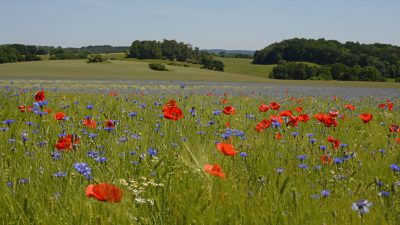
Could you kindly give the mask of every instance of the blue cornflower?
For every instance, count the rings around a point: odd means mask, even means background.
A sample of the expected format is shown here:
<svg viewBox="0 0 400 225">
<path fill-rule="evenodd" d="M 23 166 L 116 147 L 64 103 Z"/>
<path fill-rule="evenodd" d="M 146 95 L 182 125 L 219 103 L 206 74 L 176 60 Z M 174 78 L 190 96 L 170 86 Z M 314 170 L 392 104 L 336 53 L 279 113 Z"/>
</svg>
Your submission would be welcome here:
<svg viewBox="0 0 400 225">
<path fill-rule="evenodd" d="M 148 155 L 152 156 L 152 157 L 157 155 L 158 153 L 156 149 L 150 148 L 149 148 L 147 152 L 148 154 Z"/>
<path fill-rule="evenodd" d="M 223 112 L 221 110 L 215 109 L 212 113 L 215 115 L 219 115 Z"/>
<path fill-rule="evenodd" d="M 94 106 L 90 104 L 89 104 L 85 107 L 90 110 L 94 108 Z"/>
<path fill-rule="evenodd" d="M 240 156 L 244 158 L 248 156 L 249 155 L 245 152 L 240 152 Z"/>
<path fill-rule="evenodd" d="M 319 146 L 319 148 L 323 151 L 325 151 L 327 148 L 327 146 Z"/>
<path fill-rule="evenodd" d="M 292 136 L 295 137 L 297 137 L 299 134 L 299 132 L 292 132 Z"/>
<path fill-rule="evenodd" d="M 333 158 L 334 163 L 339 164 L 343 163 L 343 159 L 341 158 L 335 158 L 337 157 Z"/>
<path fill-rule="evenodd" d="M 10 181 L 5 184 L 9 187 L 13 187 L 14 183 Z"/>
<path fill-rule="evenodd" d="M 136 117 L 137 116 L 137 112 L 129 112 L 128 116 L 132 118 L 132 117 Z"/>
<path fill-rule="evenodd" d="M 33 122 L 28 122 L 30 121 L 24 123 L 27 124 L 29 126 L 30 126 L 34 124 Z"/>
<path fill-rule="evenodd" d="M 88 164 L 82 162 L 80 163 L 76 163 L 75 162 L 74 167 L 77 171 L 78 172 L 85 176 L 88 180 L 92 179 L 91 174 L 91 169 L 88 165 Z"/>
<path fill-rule="evenodd" d="M 67 172 L 56 172 L 58 173 L 54 173 L 53 176 L 58 177 L 65 177 L 67 174 Z"/>
<path fill-rule="evenodd" d="M 272 121 L 271 125 L 272 123 L 272 127 L 277 128 L 279 128 L 281 125 L 279 122 L 274 120 L 275 121 Z"/>
<path fill-rule="evenodd" d="M 7 119 L 3 121 L 3 124 L 9 125 L 8 126 L 16 121 L 17 120 L 11 119 Z"/>
<path fill-rule="evenodd" d="M 390 193 L 387 191 L 381 191 L 377 194 L 381 197 L 386 197 L 384 198 L 389 197 Z"/>
<path fill-rule="evenodd" d="M 52 158 L 55 160 L 60 160 L 62 156 L 61 152 L 56 151 L 56 152 L 51 153 Z"/>
<path fill-rule="evenodd" d="M 90 150 L 90 151 L 87 152 L 87 156 L 91 158 L 95 158 L 98 157 L 99 153 L 100 152 Z"/>
<path fill-rule="evenodd" d="M 314 134 L 312 134 L 309 133 L 305 135 L 310 138 L 314 136 Z"/>
<path fill-rule="evenodd" d="M 107 161 L 107 158 L 105 157 L 98 156 L 100 157 L 96 157 L 95 160 L 96 162 L 103 163 Z"/>
<path fill-rule="evenodd" d="M 322 190 L 321 192 L 321 196 L 326 197 L 328 197 L 330 194 L 330 190 Z"/>
<path fill-rule="evenodd" d="M 396 164 L 392 164 L 391 166 L 390 164 L 390 168 L 395 172 L 400 172 L 400 166 Z"/>
<path fill-rule="evenodd" d="M 188 111 L 191 113 L 192 117 L 194 117 L 198 114 L 197 113 L 195 109 L 195 107 L 193 107 Z"/>
<path fill-rule="evenodd" d="M 206 134 L 205 133 L 204 131 L 200 131 L 198 132 L 197 133 L 197 134 L 202 135 Z"/>
<path fill-rule="evenodd" d="M 302 161 L 303 161 L 308 158 L 306 157 L 308 156 L 301 154 L 303 155 L 298 155 L 297 158 Z"/>
<path fill-rule="evenodd" d="M 362 199 L 357 202 L 353 203 L 352 202 L 352 206 L 351 208 L 356 211 L 361 215 L 365 214 L 369 212 L 369 207 L 373 206 L 372 205 L 372 203 L 371 203 L 367 200 Z"/>
<path fill-rule="evenodd" d="M 255 118 L 254 114 L 245 114 L 245 117 L 248 119 L 255 119 Z"/>
<path fill-rule="evenodd" d="M 89 133 L 88 136 L 89 138 L 93 139 L 97 137 L 98 135 L 99 134 Z"/>
<path fill-rule="evenodd" d="M 0 130 L 4 132 L 9 130 L 9 128 L 5 127 L 4 128 L 0 128 Z"/>
<path fill-rule="evenodd" d="M 306 164 L 298 164 L 298 167 L 301 169 L 305 169 L 303 170 L 308 169 L 308 165 Z"/>
<path fill-rule="evenodd" d="M 308 140 L 310 141 L 309 142 L 312 144 L 314 144 L 317 140 L 313 138 Z"/>
<path fill-rule="evenodd" d="M 10 143 L 11 144 L 16 142 L 16 140 L 12 138 L 10 138 L 9 140 L 8 138 L 8 143 Z"/>
<path fill-rule="evenodd" d="M 283 173 L 284 171 L 284 169 L 282 168 L 277 168 L 275 171 L 279 174 Z"/>
<path fill-rule="evenodd" d="M 185 88 L 186 84 L 184 83 L 180 83 L 180 88 L 183 89 Z"/>
<path fill-rule="evenodd" d="M 348 144 L 344 143 L 341 143 L 340 146 L 342 148 L 348 147 Z"/>
</svg>

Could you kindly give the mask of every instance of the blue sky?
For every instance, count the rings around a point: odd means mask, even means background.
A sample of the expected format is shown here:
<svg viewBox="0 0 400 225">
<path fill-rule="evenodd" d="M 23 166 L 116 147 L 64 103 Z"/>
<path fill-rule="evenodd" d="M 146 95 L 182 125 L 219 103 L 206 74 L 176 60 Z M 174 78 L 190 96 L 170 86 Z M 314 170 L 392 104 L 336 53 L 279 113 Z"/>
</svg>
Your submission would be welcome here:
<svg viewBox="0 0 400 225">
<path fill-rule="evenodd" d="M 189 43 L 200 48 L 248 49 L 253 50 L 260 49 L 271 43 L 295 37 L 335 39 L 341 41 L 358 41 L 362 43 L 372 43 L 379 42 L 400 45 L 400 0 L 278 0 L 158 0 L 139 1 L 133 0 L 0 0 L 0 44 L 13 43 L 47 45 L 67 47 L 75 47 L 106 44 L 115 45 L 129 45 L 135 40 L 153 40 L 172 39 Z"/>
</svg>

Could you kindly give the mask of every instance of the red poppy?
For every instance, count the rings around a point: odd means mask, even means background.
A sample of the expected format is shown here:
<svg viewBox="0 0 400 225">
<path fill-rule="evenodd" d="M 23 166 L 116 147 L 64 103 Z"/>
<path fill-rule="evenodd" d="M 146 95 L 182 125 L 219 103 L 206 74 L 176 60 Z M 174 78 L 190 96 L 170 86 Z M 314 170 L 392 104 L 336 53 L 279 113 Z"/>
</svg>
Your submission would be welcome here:
<svg viewBox="0 0 400 225">
<path fill-rule="evenodd" d="M 397 125 L 390 125 L 389 127 L 389 131 L 392 132 L 400 132 L 400 127 Z"/>
<path fill-rule="evenodd" d="M 291 116 L 289 121 L 287 123 L 288 127 L 290 125 L 297 127 L 298 125 L 299 120 L 300 122 L 300 118 L 296 116 Z"/>
<path fill-rule="evenodd" d="M 229 121 L 228 120 L 225 124 L 226 128 L 230 128 L 231 126 Z"/>
<path fill-rule="evenodd" d="M 54 111 L 50 108 L 47 108 L 43 110 L 44 112 L 48 113 L 48 114 L 53 112 Z"/>
<path fill-rule="evenodd" d="M 359 116 L 364 123 L 367 123 L 373 119 L 373 115 L 369 113 L 364 113 Z"/>
<path fill-rule="evenodd" d="M 400 144 L 400 138 L 396 138 L 395 141 L 396 143 Z"/>
<path fill-rule="evenodd" d="M 164 105 L 162 109 L 163 112 L 169 108 L 177 107 L 177 104 L 175 100 L 171 99 L 170 98 L 169 102 Z"/>
<path fill-rule="evenodd" d="M 337 117 L 339 115 L 339 111 L 337 110 L 331 110 L 329 113 L 330 116 L 333 117 Z"/>
<path fill-rule="evenodd" d="M 204 171 L 214 176 L 217 176 L 222 178 L 226 176 L 225 175 L 222 171 L 222 168 L 217 164 L 212 165 L 208 164 L 205 164 L 204 167 Z"/>
<path fill-rule="evenodd" d="M 80 141 L 79 136 L 75 135 L 68 134 L 66 137 L 60 137 L 57 142 L 55 146 L 58 150 L 63 150 L 67 151 L 72 150 L 74 145 L 79 144 Z"/>
<path fill-rule="evenodd" d="M 233 156 L 239 152 L 235 150 L 233 145 L 228 143 L 220 142 L 218 143 L 217 144 L 217 149 L 224 154 L 228 156 Z"/>
<path fill-rule="evenodd" d="M 222 104 L 226 104 L 227 103 L 227 99 L 222 99 L 221 102 Z"/>
<path fill-rule="evenodd" d="M 34 97 L 36 102 L 40 101 L 44 101 L 45 99 L 45 95 L 43 90 L 38 92 L 34 95 L 36 96 Z"/>
<path fill-rule="evenodd" d="M 280 140 L 282 137 L 281 133 L 276 133 L 275 138 L 276 140 Z"/>
<path fill-rule="evenodd" d="M 270 105 L 269 105 L 272 110 L 279 110 L 280 108 L 280 104 L 275 102 L 271 102 Z"/>
<path fill-rule="evenodd" d="M 308 121 L 310 118 L 307 114 L 300 114 L 299 116 L 298 114 L 299 121 L 304 122 L 304 123 Z"/>
<path fill-rule="evenodd" d="M 270 127 L 271 123 L 272 125 L 272 120 L 263 119 L 262 121 L 257 124 L 255 128 L 258 132 L 262 132 L 265 129 L 269 127 Z"/>
<path fill-rule="evenodd" d="M 26 110 L 26 106 L 25 105 L 22 105 L 18 106 L 18 107 L 20 111 L 21 112 L 25 112 Z"/>
<path fill-rule="evenodd" d="M 387 107 L 389 111 L 392 111 L 394 104 L 390 102 L 388 104 L 387 102 Z"/>
<path fill-rule="evenodd" d="M 170 107 L 168 108 L 164 110 L 163 109 L 164 114 L 164 118 L 171 120 L 178 120 L 184 117 L 183 113 L 181 109 L 177 107 Z"/>
<path fill-rule="evenodd" d="M 95 128 L 97 127 L 97 123 L 92 119 L 86 118 L 88 119 L 83 120 L 83 125 L 85 125 L 87 127 L 91 128 Z"/>
<path fill-rule="evenodd" d="M 114 90 L 111 90 L 108 94 L 109 96 L 114 97 L 118 96 L 118 92 Z"/>
<path fill-rule="evenodd" d="M 93 197 L 100 201 L 110 202 L 117 203 L 121 201 L 123 196 L 123 191 L 116 186 L 115 186 L 111 184 L 103 183 L 99 183 L 101 184 L 90 184 L 90 185 L 86 187 L 86 196 L 89 198 Z"/>
<path fill-rule="evenodd" d="M 63 120 L 65 117 L 66 116 L 65 113 L 61 112 L 58 112 L 54 114 L 54 118 L 57 120 Z"/>
<path fill-rule="evenodd" d="M 317 113 L 319 114 L 315 114 L 314 117 L 314 118 L 323 123 L 325 123 L 325 122 L 329 117 L 330 119 L 330 115 L 328 115 L 321 113 Z"/>
<path fill-rule="evenodd" d="M 377 107 L 382 109 L 386 107 L 386 104 L 384 103 L 382 103 L 378 105 L 379 106 Z"/>
<path fill-rule="evenodd" d="M 105 124 L 106 127 L 109 128 L 115 128 L 115 122 L 112 120 L 108 120 Z"/>
<path fill-rule="evenodd" d="M 271 108 L 269 106 L 265 104 L 261 104 L 259 107 L 259 111 L 262 112 L 266 112 Z"/>
<path fill-rule="evenodd" d="M 227 115 L 231 115 L 235 114 L 235 108 L 231 106 L 228 106 L 223 109 L 223 113 Z"/>
<path fill-rule="evenodd" d="M 337 127 L 338 123 L 335 118 L 328 114 L 319 113 L 314 115 L 314 118 L 323 123 L 324 123 L 326 127 L 331 127 L 333 125 L 335 127 Z"/>
<path fill-rule="evenodd" d="M 302 108 L 302 107 L 298 107 L 294 109 L 296 111 L 300 113 L 300 111 L 301 113 L 303 109 Z"/>
<path fill-rule="evenodd" d="M 286 111 L 281 111 L 279 115 L 282 116 L 289 117 L 293 114 L 292 111 L 288 110 L 284 110 Z"/>
<path fill-rule="evenodd" d="M 350 110 L 355 110 L 355 106 L 354 106 L 351 104 L 346 104 L 344 107 Z"/>
<path fill-rule="evenodd" d="M 332 143 L 333 146 L 336 150 L 337 146 L 338 148 L 340 144 L 340 140 L 335 138 L 331 136 L 328 136 L 327 141 Z"/>
<path fill-rule="evenodd" d="M 331 156 L 324 154 L 320 157 L 320 158 L 322 162 L 322 164 L 327 165 L 327 164 L 331 165 L 333 162 L 333 160 Z"/>
</svg>

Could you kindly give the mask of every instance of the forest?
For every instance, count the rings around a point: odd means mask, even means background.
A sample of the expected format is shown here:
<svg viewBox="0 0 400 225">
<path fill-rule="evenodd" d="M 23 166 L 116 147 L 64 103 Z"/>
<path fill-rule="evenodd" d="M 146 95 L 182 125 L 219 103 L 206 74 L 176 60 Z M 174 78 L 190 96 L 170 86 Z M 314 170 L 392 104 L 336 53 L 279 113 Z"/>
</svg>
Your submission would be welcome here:
<svg viewBox="0 0 400 225">
<path fill-rule="evenodd" d="M 321 79 L 350 80 L 382 81 L 388 78 L 396 79 L 396 81 L 400 81 L 400 47 L 387 44 L 361 44 L 357 42 L 351 42 L 341 43 L 334 40 L 316 39 L 305 39 L 295 38 L 272 44 L 254 53 L 253 64 L 280 64 L 270 75 L 271 78 L 284 79 L 308 79 L 312 78 Z M 322 70 L 325 72 L 321 75 L 305 71 L 311 66 L 301 65 L 296 65 L 284 62 L 308 62 L 323 65 Z M 302 74 L 309 74 L 304 76 Z"/>
</svg>

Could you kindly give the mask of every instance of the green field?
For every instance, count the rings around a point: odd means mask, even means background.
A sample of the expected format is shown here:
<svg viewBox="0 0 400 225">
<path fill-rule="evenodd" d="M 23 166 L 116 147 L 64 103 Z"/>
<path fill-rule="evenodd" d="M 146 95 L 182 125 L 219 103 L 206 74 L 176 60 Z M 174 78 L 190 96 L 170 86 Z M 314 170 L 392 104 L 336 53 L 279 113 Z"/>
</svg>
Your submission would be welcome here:
<svg viewBox="0 0 400 225">
<path fill-rule="evenodd" d="M 269 79 L 267 75 L 272 69 L 273 65 L 255 65 L 250 63 L 250 59 L 234 58 L 216 58 L 222 61 L 226 65 L 225 72 L 219 72 L 201 69 L 199 65 L 190 64 L 190 67 L 175 66 L 167 65 L 168 71 L 164 72 L 154 71 L 148 68 L 148 63 L 156 62 L 168 64 L 170 61 L 156 60 L 125 59 L 122 53 L 107 54 L 108 58 L 113 58 L 118 60 L 111 60 L 111 63 L 90 64 L 83 60 L 47 60 L 32 62 L 26 62 L 6 64 L 0 64 L 0 79 L 7 80 L 13 79 L 22 80 L 168 80 L 191 81 L 230 82 L 241 82 L 270 83 L 294 85 L 338 86 L 382 87 L 400 87 L 400 84 L 392 82 L 361 82 L 339 81 L 307 81 L 279 80 Z"/>
</svg>

